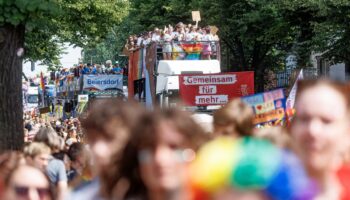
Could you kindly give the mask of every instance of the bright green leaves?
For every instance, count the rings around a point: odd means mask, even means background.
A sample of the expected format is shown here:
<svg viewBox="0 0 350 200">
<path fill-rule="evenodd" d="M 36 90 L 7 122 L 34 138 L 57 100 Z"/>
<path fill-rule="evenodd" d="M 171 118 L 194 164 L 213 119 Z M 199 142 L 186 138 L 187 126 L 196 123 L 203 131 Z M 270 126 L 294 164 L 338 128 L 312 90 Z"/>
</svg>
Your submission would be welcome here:
<svg viewBox="0 0 350 200">
<path fill-rule="evenodd" d="M 61 52 L 60 44 L 66 42 L 80 46 L 84 46 L 90 43 L 97 43 L 107 35 L 113 26 L 121 22 L 121 19 L 124 18 L 128 11 L 128 1 L 112 0 L 0 0 L 0 26 L 6 23 L 16 26 L 21 24 L 26 26 L 26 57 L 32 60 L 46 60 L 47 62 L 51 59 L 55 60 Z"/>
</svg>

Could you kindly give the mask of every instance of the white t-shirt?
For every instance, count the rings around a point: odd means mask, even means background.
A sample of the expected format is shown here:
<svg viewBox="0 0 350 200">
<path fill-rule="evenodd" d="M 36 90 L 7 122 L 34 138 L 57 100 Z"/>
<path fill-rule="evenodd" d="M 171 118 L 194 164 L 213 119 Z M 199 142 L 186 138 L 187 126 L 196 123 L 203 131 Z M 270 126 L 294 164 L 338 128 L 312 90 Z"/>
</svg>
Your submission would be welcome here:
<svg viewBox="0 0 350 200">
<path fill-rule="evenodd" d="M 167 42 L 171 42 L 172 38 L 170 34 L 166 33 L 165 35 L 164 33 L 164 41 Z"/>
<path fill-rule="evenodd" d="M 156 42 L 160 41 L 160 35 L 156 34 L 153 34 L 152 37 L 152 41 Z"/>
<path fill-rule="evenodd" d="M 140 37 L 137 39 L 137 46 L 141 46 L 143 39 L 144 38 Z"/>
<path fill-rule="evenodd" d="M 188 41 L 192 41 L 193 39 L 193 34 L 189 33 L 185 34 L 185 40 Z"/>
</svg>

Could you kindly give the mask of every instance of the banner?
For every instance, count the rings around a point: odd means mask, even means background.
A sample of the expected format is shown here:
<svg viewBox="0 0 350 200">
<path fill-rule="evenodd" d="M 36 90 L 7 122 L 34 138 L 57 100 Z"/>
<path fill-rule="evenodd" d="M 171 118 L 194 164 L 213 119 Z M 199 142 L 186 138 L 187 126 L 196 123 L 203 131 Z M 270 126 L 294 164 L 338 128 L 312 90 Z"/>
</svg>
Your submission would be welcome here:
<svg viewBox="0 0 350 200">
<path fill-rule="evenodd" d="M 128 93 L 129 99 L 133 99 L 134 97 L 134 81 L 137 80 L 138 80 L 144 77 L 143 63 L 144 59 L 143 57 L 144 55 L 144 51 L 139 49 L 140 50 L 137 50 L 130 52 L 129 56 L 129 60 L 128 79 Z"/>
<path fill-rule="evenodd" d="M 210 74 L 204 75 L 180 75 L 179 78 L 180 95 L 183 102 L 188 105 L 193 106 L 223 105 L 228 103 L 228 101 L 236 97 L 240 97 L 253 94 L 254 92 L 254 72 L 233 72 L 231 73 Z"/>
<path fill-rule="evenodd" d="M 255 113 L 255 117 L 253 121 L 254 124 L 258 124 L 265 123 L 278 120 L 283 120 L 285 117 L 285 113 L 286 101 L 283 89 L 276 89 L 278 90 L 274 90 L 267 92 L 261 93 L 249 96 L 242 97 L 242 101 L 243 101 L 252 107 Z"/>
<path fill-rule="evenodd" d="M 104 90 L 111 89 L 123 89 L 123 75 L 84 75 L 84 81 L 83 88 L 84 90 L 87 89 Z"/>
</svg>

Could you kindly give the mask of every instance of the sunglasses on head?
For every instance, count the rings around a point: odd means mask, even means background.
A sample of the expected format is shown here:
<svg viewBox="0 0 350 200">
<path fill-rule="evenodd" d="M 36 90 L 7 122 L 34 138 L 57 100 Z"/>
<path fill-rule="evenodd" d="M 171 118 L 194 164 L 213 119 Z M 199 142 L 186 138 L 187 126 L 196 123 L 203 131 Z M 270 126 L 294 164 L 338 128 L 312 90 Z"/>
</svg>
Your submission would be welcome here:
<svg viewBox="0 0 350 200">
<path fill-rule="evenodd" d="M 49 188 L 42 187 L 44 188 L 39 187 L 35 187 L 19 186 L 14 186 L 14 190 L 17 195 L 23 197 L 28 197 L 29 195 L 29 191 L 32 189 L 36 190 L 37 193 L 40 199 L 44 199 L 42 198 L 46 197 L 50 196 L 50 192 Z"/>
</svg>

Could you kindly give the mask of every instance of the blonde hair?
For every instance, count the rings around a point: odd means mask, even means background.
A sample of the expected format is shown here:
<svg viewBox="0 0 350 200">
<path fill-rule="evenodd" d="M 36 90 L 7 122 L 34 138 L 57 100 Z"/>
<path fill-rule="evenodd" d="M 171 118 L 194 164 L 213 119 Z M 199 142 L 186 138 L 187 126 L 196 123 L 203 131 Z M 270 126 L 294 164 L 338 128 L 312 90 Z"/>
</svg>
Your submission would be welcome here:
<svg viewBox="0 0 350 200">
<path fill-rule="evenodd" d="M 236 134 L 239 136 L 248 136 L 253 134 L 253 130 L 254 126 L 253 123 L 254 113 L 252 108 L 239 99 L 238 98 L 231 101 L 226 105 L 220 109 L 215 112 L 214 113 L 213 117 L 214 129 L 215 129 L 221 126 L 230 127 L 232 127 L 232 133 L 225 133 L 228 134 Z"/>
<path fill-rule="evenodd" d="M 24 155 L 27 156 L 32 157 L 32 158 L 38 155 L 43 154 L 51 154 L 51 150 L 49 146 L 48 146 L 44 143 L 38 142 L 35 142 L 31 143 L 27 146 L 24 149 Z"/>
</svg>

